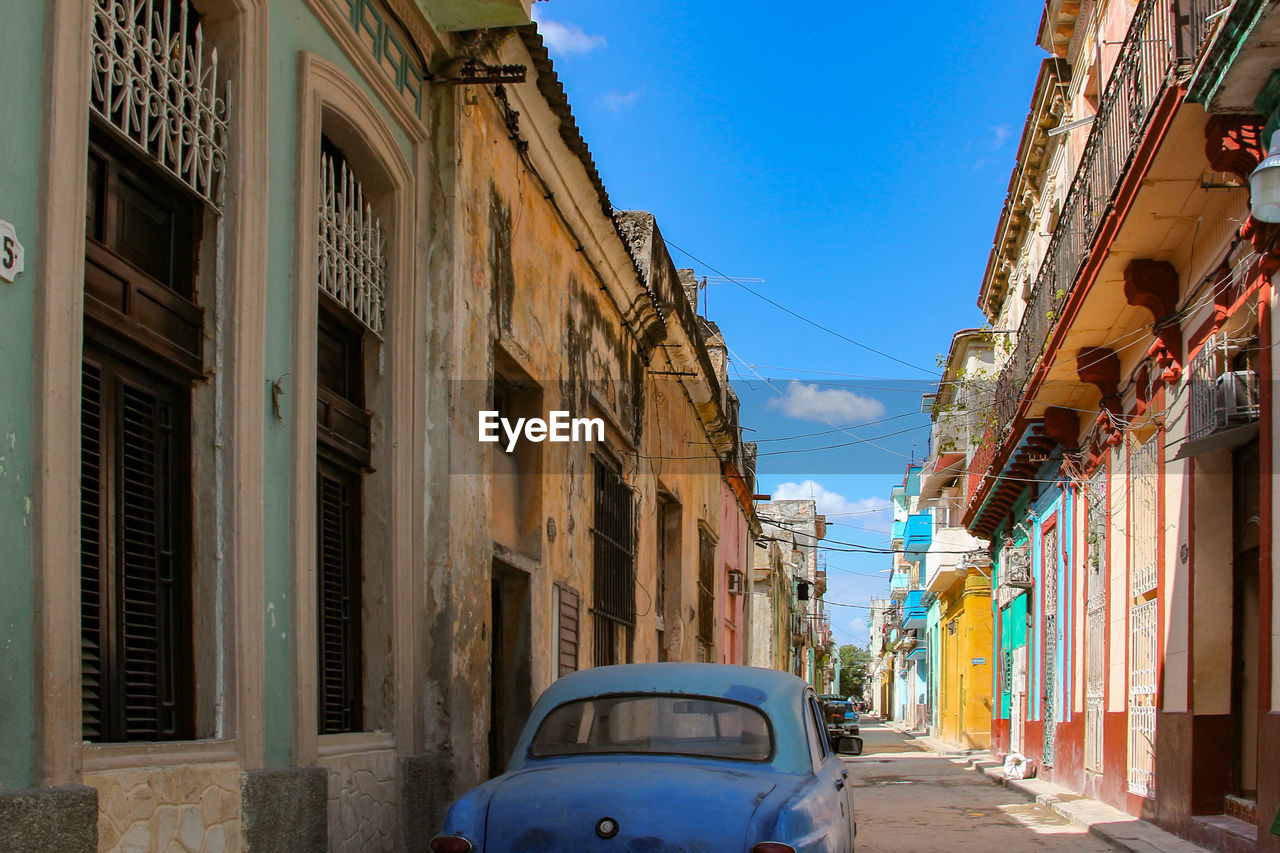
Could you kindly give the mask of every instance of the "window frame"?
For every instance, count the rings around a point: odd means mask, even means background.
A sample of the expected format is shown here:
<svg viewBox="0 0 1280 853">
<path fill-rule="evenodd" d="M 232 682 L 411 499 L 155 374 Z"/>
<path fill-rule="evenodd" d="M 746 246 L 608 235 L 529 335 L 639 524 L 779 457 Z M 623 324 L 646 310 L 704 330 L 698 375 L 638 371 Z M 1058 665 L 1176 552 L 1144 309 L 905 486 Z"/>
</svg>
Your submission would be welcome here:
<svg viewBox="0 0 1280 853">
<path fill-rule="evenodd" d="M 419 183 L 411 166 L 428 141 L 425 127 L 407 120 L 375 92 L 328 60 L 305 50 L 298 55 L 299 108 L 295 141 L 295 245 L 289 411 L 285 419 L 291 424 L 292 468 L 289 498 L 294 529 L 312 533 L 293 537 L 292 549 L 292 662 L 295 700 L 292 751 L 300 763 L 314 762 L 324 755 L 377 745 L 412 734 L 415 730 L 414 593 L 425 581 L 416 554 L 414 472 L 423 469 L 422 449 L 412 435 L 416 412 L 401 402 L 413 399 L 422 377 L 408 357 L 424 333 L 414 271 L 423 253 L 418 235 L 426 226 L 414 215 Z M 318 248 L 322 138 L 328 137 L 351 163 L 384 230 L 386 245 L 386 308 L 381 340 L 365 337 L 364 406 L 372 411 L 369 465 L 363 476 L 363 579 L 364 713 L 360 732 L 321 736 L 318 716 L 319 674 L 316 530 L 318 450 L 323 444 L 317 428 L 318 311 L 325 294 L 320 286 Z M 404 357 L 390 356 L 403 347 Z"/>
<path fill-rule="evenodd" d="M 85 578 L 85 489 L 81 476 L 81 594 L 97 586 L 97 603 L 81 600 L 78 614 L 81 642 L 79 651 L 81 739 L 94 745 L 195 740 L 201 728 L 212 732 L 218 721 L 201 719 L 195 672 L 196 621 L 195 460 L 196 401 L 193 380 L 202 377 L 204 318 L 198 303 L 198 271 L 204 205 L 195 195 L 110 136 L 94 118 L 86 151 L 89 162 L 98 162 L 96 190 L 87 186 L 95 174 L 87 169 L 83 266 L 85 283 L 80 351 L 81 394 L 78 443 L 82 470 L 86 465 L 85 369 L 89 364 L 98 369 L 98 511 L 95 578 Z M 132 736 L 129 708 L 140 705 L 129 687 L 130 669 L 142 665 L 125 640 L 129 605 L 124 596 L 130 570 L 122 540 L 126 526 L 124 394 L 127 385 L 163 401 L 173 410 L 166 464 L 165 483 L 157 489 L 166 495 L 151 518 L 162 525 L 156 536 L 167 539 L 169 581 L 157 565 L 155 619 L 156 727 Z M 173 227 L 167 232 L 168 282 L 160 280 L 117 247 L 125 224 L 117 218 L 127 200 L 119 187 L 130 182 L 156 210 L 167 211 Z M 86 648 L 97 645 L 97 691 L 87 688 Z M 96 233 L 89 233 L 90 219 L 97 223 Z"/>
<path fill-rule="evenodd" d="M 636 546 L 638 535 L 636 512 L 636 491 L 627 481 L 619 465 L 607 455 L 596 453 L 591 456 L 593 461 L 592 506 L 592 579 L 593 665 L 597 666 L 633 662 L 636 624 Z M 609 485 L 625 496 L 625 518 L 610 518 L 610 512 L 618 510 L 602 503 L 605 485 L 600 482 L 601 473 L 608 473 L 613 479 Z M 612 566 L 603 562 L 610 557 L 620 559 L 625 565 Z M 617 594 L 618 600 L 602 602 L 602 596 L 609 597 L 610 592 Z M 626 533 L 625 541 L 617 541 L 616 532 Z M 607 577 L 611 571 L 626 576 L 620 577 Z M 611 525 L 611 529 L 602 529 L 602 525 Z M 608 551 L 601 550 L 602 540 Z"/>
</svg>

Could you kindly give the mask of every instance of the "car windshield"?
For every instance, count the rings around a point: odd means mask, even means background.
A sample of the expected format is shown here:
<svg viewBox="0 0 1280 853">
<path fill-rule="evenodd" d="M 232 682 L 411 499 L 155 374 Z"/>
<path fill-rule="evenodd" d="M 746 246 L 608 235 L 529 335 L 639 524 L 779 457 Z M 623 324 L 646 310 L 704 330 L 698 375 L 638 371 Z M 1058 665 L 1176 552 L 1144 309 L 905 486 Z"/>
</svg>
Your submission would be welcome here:
<svg viewBox="0 0 1280 853">
<path fill-rule="evenodd" d="M 570 702 L 556 708 L 543 720 L 532 741 L 531 754 L 535 757 L 613 753 L 671 754 L 753 761 L 769 760 L 773 750 L 770 726 L 764 714 L 753 707 L 718 699 L 683 695 L 645 694 L 604 696 Z"/>
</svg>

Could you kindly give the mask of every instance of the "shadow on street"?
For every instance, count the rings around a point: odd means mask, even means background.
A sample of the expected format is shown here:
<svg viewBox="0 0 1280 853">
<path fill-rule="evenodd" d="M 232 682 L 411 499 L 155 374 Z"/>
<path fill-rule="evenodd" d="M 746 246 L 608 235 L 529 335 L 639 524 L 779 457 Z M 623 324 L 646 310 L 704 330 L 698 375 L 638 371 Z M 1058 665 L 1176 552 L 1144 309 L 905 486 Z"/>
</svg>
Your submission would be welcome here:
<svg viewBox="0 0 1280 853">
<path fill-rule="evenodd" d="M 1036 804 L 968 769 L 963 760 L 935 754 L 871 717 L 865 715 L 860 726 L 865 748 L 860 757 L 846 759 L 850 772 L 849 781 L 855 788 L 858 853 L 887 853 L 901 851 L 1075 851 L 1104 853 L 1113 849 L 1042 805 Z"/>
</svg>

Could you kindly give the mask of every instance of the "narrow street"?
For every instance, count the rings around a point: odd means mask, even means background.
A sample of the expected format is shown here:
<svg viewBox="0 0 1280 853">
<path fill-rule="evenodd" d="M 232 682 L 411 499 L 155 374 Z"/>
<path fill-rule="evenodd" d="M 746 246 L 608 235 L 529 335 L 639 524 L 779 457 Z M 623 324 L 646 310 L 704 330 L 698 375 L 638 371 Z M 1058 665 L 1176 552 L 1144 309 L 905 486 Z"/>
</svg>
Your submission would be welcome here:
<svg viewBox="0 0 1280 853">
<path fill-rule="evenodd" d="M 906 851 L 1109 851 L 1113 848 L 1044 807 L 967 769 L 963 761 L 931 752 L 868 716 L 861 730 L 866 750 L 860 757 L 847 760 L 854 789 L 858 823 L 857 850 L 861 853 L 902 853 Z"/>
</svg>

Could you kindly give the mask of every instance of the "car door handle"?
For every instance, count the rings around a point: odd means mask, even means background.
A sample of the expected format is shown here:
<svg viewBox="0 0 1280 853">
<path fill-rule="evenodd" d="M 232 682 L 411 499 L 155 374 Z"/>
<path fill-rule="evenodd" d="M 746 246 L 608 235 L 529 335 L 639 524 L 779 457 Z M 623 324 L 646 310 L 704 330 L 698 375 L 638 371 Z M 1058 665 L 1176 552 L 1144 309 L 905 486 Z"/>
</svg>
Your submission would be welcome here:
<svg viewBox="0 0 1280 853">
<path fill-rule="evenodd" d="M 845 782 L 843 778 L 835 781 L 835 788 L 838 790 L 842 790 L 845 786 Z"/>
<path fill-rule="evenodd" d="M 843 779 L 847 779 L 849 771 L 847 769 L 843 769 L 841 774 Z"/>
</svg>

